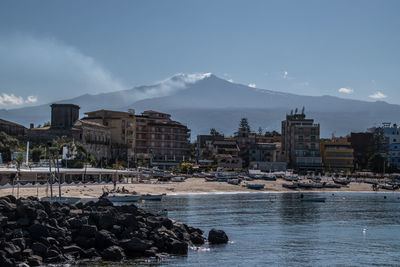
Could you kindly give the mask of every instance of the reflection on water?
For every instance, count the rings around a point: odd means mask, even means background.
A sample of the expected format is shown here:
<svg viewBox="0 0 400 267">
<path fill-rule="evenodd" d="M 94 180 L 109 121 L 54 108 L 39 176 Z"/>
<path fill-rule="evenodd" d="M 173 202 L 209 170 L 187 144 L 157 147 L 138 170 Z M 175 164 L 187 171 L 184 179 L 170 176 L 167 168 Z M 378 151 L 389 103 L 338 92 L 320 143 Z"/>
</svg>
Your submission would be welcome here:
<svg viewBox="0 0 400 267">
<path fill-rule="evenodd" d="M 210 246 L 209 249 L 191 250 L 188 257 L 172 257 L 159 262 L 128 262 L 129 266 L 183 266 L 265 266 L 269 265 L 292 266 L 340 266 L 397 265 L 400 260 L 400 194 L 394 193 L 383 194 L 379 193 L 306 193 L 306 197 L 326 197 L 326 203 L 308 202 L 300 202 L 298 193 L 223 194 L 168 196 L 161 202 L 150 202 L 142 203 L 144 209 L 167 209 L 170 218 L 201 228 L 207 232 L 212 228 L 224 229 L 232 242 L 226 245 Z"/>
</svg>

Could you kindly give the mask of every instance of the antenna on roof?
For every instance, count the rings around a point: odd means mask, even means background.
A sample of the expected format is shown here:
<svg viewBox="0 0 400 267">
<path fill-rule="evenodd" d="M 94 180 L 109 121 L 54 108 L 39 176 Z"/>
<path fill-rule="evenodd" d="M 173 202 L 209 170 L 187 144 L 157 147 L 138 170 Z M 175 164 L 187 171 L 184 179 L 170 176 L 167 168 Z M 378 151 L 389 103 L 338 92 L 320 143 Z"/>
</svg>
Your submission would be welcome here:
<svg viewBox="0 0 400 267">
<path fill-rule="evenodd" d="M 295 113 L 296 115 L 298 111 L 298 108 L 296 106 Z"/>
<path fill-rule="evenodd" d="M 302 110 L 302 115 L 304 115 L 305 107 L 303 105 Z"/>
</svg>

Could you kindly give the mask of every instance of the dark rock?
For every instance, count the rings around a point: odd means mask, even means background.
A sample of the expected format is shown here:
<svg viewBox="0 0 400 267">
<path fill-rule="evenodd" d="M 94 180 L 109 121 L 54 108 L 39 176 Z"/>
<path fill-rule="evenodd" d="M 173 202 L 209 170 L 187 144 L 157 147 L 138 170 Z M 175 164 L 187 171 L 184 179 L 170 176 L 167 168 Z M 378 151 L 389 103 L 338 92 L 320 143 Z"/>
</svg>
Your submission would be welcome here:
<svg viewBox="0 0 400 267">
<path fill-rule="evenodd" d="M 208 241 L 212 244 L 223 244 L 228 242 L 229 241 L 228 237 L 224 231 L 223 230 L 211 229 L 208 236 Z"/>
<path fill-rule="evenodd" d="M 100 248 L 105 248 L 110 246 L 117 245 L 117 242 L 114 235 L 108 231 L 106 230 L 103 230 L 99 231 L 95 234 L 96 246 Z"/>
<path fill-rule="evenodd" d="M 76 252 L 81 255 L 85 254 L 84 253 L 84 252 L 80 247 L 73 245 L 69 246 L 64 246 L 62 249 L 63 253 L 71 253 Z"/>
<path fill-rule="evenodd" d="M 69 224 L 71 228 L 76 229 L 81 229 L 81 228 L 83 224 L 83 222 L 78 218 L 72 218 L 68 220 L 68 224 Z"/>
<path fill-rule="evenodd" d="M 91 238 L 84 236 L 79 236 L 75 238 L 75 243 L 81 247 L 86 249 L 89 248 L 95 247 L 97 244 L 96 245 L 96 240 L 95 238 Z"/>
<path fill-rule="evenodd" d="M 30 223 L 31 223 L 29 218 L 27 217 L 24 217 L 20 218 L 16 221 L 17 225 L 24 227 L 30 225 Z"/>
<path fill-rule="evenodd" d="M 24 249 L 22 252 L 22 256 L 25 258 L 27 258 L 33 255 L 33 253 L 32 249 Z"/>
<path fill-rule="evenodd" d="M 190 241 L 195 245 L 203 245 L 205 242 L 205 238 L 203 236 L 196 232 L 192 232 L 194 233 L 190 234 Z"/>
<path fill-rule="evenodd" d="M 8 217 L 4 216 L 3 217 L 0 213 L 0 225 L 3 226 L 7 225 Z"/>
<path fill-rule="evenodd" d="M 88 259 L 93 258 L 100 257 L 100 255 L 95 248 L 91 248 L 86 250 L 85 249 L 83 256 L 84 254 L 84 258 L 90 258 Z"/>
<path fill-rule="evenodd" d="M 5 267 L 13 267 L 15 266 L 15 262 L 14 259 L 8 258 L 5 252 L 4 251 L 0 251 L 0 266 Z"/>
<path fill-rule="evenodd" d="M 43 261 L 42 257 L 41 257 L 37 255 L 34 255 L 30 257 L 27 260 L 29 265 L 32 266 L 40 266 L 42 265 L 42 261 Z"/>
<path fill-rule="evenodd" d="M 97 227 L 94 225 L 90 225 L 84 224 L 86 225 L 82 225 L 81 229 L 80 234 L 85 236 L 88 237 L 94 237 L 97 231 Z"/>
<path fill-rule="evenodd" d="M 124 249 L 126 251 L 130 254 L 135 253 L 133 254 L 138 254 L 142 253 L 146 250 L 151 247 L 151 242 L 146 240 L 142 240 L 138 238 L 134 237 L 134 238 L 126 240 L 121 240 L 119 243 Z"/>
<path fill-rule="evenodd" d="M 15 204 L 11 202 L 9 202 L 4 199 L 0 199 L 0 210 L 4 212 L 11 212 L 16 210 L 16 204 Z"/>
<path fill-rule="evenodd" d="M 174 238 L 170 244 L 169 243 L 169 248 L 168 248 L 170 253 L 175 254 L 182 255 L 186 255 L 188 252 L 188 244 L 184 242 L 175 239 Z"/>
<path fill-rule="evenodd" d="M 102 207 L 113 206 L 113 203 L 109 200 L 105 198 L 100 198 L 96 203 L 95 205 L 98 207 Z"/>
<path fill-rule="evenodd" d="M 12 243 L 17 246 L 22 250 L 24 250 L 26 246 L 26 244 L 24 238 L 15 238 L 11 240 Z"/>
<path fill-rule="evenodd" d="M 37 224 L 34 224 L 29 227 L 29 231 L 33 239 L 37 240 L 42 237 L 47 237 L 49 233 L 48 234 L 48 229 L 46 226 L 39 224 L 35 223 Z"/>
<path fill-rule="evenodd" d="M 100 215 L 98 222 L 98 224 L 101 229 L 105 229 L 107 230 L 111 228 L 113 226 L 114 222 L 114 217 L 110 215 L 106 214 L 102 215 Z"/>
<path fill-rule="evenodd" d="M 42 256 L 42 257 L 46 255 L 47 251 L 47 248 L 49 248 L 42 243 L 38 242 L 34 242 L 31 247 L 31 248 L 34 253 L 34 254 Z"/>
<path fill-rule="evenodd" d="M 102 251 L 101 254 L 101 255 L 104 260 L 115 261 L 121 261 L 125 256 L 124 252 L 122 248 L 118 246 L 110 246 Z"/>
</svg>

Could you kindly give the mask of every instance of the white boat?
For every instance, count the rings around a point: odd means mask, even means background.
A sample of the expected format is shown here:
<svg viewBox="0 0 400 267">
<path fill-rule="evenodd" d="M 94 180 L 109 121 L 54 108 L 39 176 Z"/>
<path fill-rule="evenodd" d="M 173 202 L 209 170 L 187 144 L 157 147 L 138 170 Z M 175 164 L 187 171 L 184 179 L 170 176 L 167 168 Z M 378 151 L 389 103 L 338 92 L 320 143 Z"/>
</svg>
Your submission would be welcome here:
<svg viewBox="0 0 400 267">
<path fill-rule="evenodd" d="M 141 200 L 141 195 L 123 194 L 110 194 L 106 196 L 103 197 L 113 202 L 136 202 Z"/>
<path fill-rule="evenodd" d="M 173 182 L 184 182 L 186 178 L 187 177 L 181 176 L 174 176 L 176 177 L 172 177 L 171 180 Z"/>
<path fill-rule="evenodd" d="M 81 200 L 81 198 L 77 197 L 47 197 L 43 197 L 39 199 L 41 200 L 39 201 L 52 202 L 56 202 L 63 203 L 74 204 Z"/>
<path fill-rule="evenodd" d="M 140 196 L 140 200 L 144 200 L 157 201 L 161 201 L 162 199 L 166 194 L 165 193 L 163 194 L 150 194 L 138 195 Z"/>
</svg>

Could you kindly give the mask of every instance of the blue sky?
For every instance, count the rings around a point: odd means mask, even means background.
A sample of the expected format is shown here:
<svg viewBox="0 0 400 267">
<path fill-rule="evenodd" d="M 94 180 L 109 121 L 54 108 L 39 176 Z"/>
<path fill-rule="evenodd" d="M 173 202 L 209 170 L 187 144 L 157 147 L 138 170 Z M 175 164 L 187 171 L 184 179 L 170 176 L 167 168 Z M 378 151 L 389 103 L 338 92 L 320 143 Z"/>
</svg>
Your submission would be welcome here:
<svg viewBox="0 0 400 267">
<path fill-rule="evenodd" d="M 400 105 L 400 33 L 400 1 L 281 1 L 93 1 L 11 1 L 3 0 L 0 4 L 0 108 L 7 108 L 44 103 L 88 93 L 94 93 L 125 89 L 144 84 L 152 84 L 178 73 L 211 72 L 225 79 L 266 89 L 309 95 L 330 95 L 370 101 L 382 100 Z"/>
</svg>

